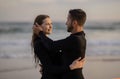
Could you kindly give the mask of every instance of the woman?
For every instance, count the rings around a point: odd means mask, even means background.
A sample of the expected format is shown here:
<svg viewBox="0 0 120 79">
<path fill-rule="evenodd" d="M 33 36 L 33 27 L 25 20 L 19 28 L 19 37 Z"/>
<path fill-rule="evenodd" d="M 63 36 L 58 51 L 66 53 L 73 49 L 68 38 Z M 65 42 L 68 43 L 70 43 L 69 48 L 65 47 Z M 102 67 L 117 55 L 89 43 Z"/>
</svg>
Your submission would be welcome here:
<svg viewBox="0 0 120 79">
<path fill-rule="evenodd" d="M 72 67 L 72 69 L 78 68 L 79 65 L 79 68 L 82 67 L 81 62 L 77 64 L 74 63 L 77 61 L 73 61 L 75 62 L 69 67 L 66 67 L 62 66 L 62 62 L 61 58 L 60 53 L 53 50 L 47 50 L 46 46 L 42 44 L 42 42 L 38 36 L 36 32 L 35 34 L 33 29 L 32 43 L 31 41 L 31 44 L 34 51 L 34 55 L 36 64 L 39 64 L 39 60 L 41 62 L 43 70 L 42 71 L 42 79 L 62 79 L 61 76 L 62 73 L 68 71 L 70 71 L 70 67 Z M 50 34 L 51 32 L 52 34 L 52 22 L 49 16 L 47 15 L 38 15 L 35 20 L 34 22 L 34 26 L 37 22 L 40 26 L 41 28 L 42 26 L 43 31 L 46 36 Z"/>
</svg>

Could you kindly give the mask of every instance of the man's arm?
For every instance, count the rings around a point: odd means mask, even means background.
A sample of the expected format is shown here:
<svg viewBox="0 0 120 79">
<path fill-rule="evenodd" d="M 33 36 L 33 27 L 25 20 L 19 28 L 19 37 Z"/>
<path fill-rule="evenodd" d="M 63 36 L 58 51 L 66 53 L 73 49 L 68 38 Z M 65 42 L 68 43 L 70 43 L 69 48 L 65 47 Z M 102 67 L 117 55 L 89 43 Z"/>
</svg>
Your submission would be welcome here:
<svg viewBox="0 0 120 79">
<path fill-rule="evenodd" d="M 56 73 L 57 74 L 57 73 L 64 73 L 66 71 L 74 70 L 74 69 L 83 68 L 85 62 L 85 58 L 83 58 L 82 60 L 80 60 L 81 59 L 81 57 L 73 61 L 72 64 L 71 63 L 69 67 L 61 66 L 60 68 L 59 66 L 52 66 L 52 67 L 50 67 L 50 74 L 52 70 L 52 73 Z M 49 66 L 48 69 L 49 69 Z M 64 67 L 62 68 L 62 67 Z M 53 68 L 54 68 L 54 69 Z M 62 70 L 61 70 L 62 69 Z"/>
</svg>

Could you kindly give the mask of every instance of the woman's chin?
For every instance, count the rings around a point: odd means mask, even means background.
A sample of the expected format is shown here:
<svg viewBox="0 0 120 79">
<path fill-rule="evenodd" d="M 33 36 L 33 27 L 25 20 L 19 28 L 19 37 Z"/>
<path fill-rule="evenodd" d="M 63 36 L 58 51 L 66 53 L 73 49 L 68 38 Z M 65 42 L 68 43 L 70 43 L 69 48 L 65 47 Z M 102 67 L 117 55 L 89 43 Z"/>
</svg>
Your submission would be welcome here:
<svg viewBox="0 0 120 79">
<path fill-rule="evenodd" d="M 47 33 L 48 35 L 52 33 L 53 32 L 49 32 Z"/>
</svg>

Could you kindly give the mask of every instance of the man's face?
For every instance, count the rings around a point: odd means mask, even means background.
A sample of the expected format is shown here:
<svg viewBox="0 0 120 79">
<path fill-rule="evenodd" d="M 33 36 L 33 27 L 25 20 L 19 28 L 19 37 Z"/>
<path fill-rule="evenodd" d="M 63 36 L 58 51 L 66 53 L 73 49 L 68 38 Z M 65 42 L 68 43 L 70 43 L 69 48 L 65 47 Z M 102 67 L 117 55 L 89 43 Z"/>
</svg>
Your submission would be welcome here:
<svg viewBox="0 0 120 79">
<path fill-rule="evenodd" d="M 43 32 L 46 34 L 51 34 L 52 32 L 52 22 L 50 18 L 47 18 L 43 20 L 43 24 L 41 25 L 43 29 Z"/>
<path fill-rule="evenodd" d="M 66 23 L 67 27 L 67 31 L 70 32 L 73 30 L 72 21 L 70 17 L 70 15 L 69 13 L 67 19 Z"/>
</svg>

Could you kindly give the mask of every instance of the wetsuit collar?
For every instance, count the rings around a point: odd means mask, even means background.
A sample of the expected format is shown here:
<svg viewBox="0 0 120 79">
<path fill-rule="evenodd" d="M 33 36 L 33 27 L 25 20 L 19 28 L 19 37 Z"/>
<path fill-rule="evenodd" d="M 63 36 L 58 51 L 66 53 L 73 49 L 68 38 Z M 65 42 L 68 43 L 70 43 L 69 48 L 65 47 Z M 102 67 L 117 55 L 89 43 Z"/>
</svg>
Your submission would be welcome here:
<svg viewBox="0 0 120 79">
<path fill-rule="evenodd" d="M 79 35 L 84 34 L 85 35 L 84 31 L 80 31 L 82 32 L 79 32 L 71 34 L 72 35 Z"/>
</svg>

